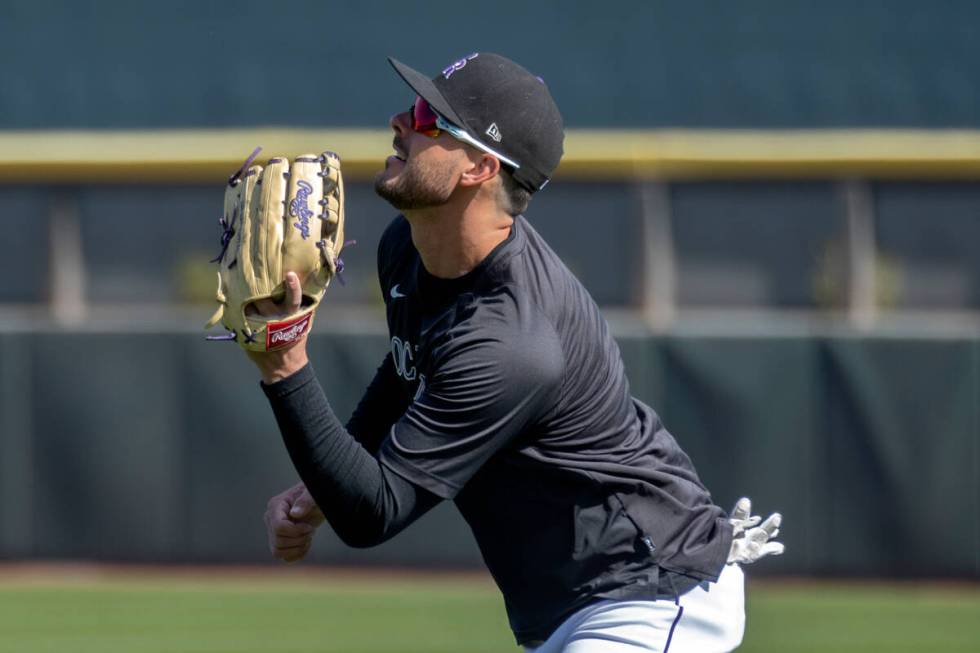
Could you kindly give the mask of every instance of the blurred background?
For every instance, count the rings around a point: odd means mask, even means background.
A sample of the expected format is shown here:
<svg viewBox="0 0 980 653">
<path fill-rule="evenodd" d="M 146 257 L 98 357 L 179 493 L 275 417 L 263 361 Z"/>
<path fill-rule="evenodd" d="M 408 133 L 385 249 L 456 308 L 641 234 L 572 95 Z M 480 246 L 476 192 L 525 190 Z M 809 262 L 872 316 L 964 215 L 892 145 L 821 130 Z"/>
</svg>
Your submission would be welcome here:
<svg viewBox="0 0 980 653">
<path fill-rule="evenodd" d="M 980 571 L 980 6 L 973 2 L 831 1 L 532 3 L 509 0 L 474 6 L 445 2 L 153 2 L 39 0 L 0 3 L 0 219 L 3 225 L 0 296 L 0 560 L 16 563 L 63 561 L 228 565 L 269 563 L 261 516 L 267 499 L 296 480 L 254 372 L 235 345 L 204 342 L 202 327 L 212 312 L 223 181 L 258 144 L 266 157 L 334 149 L 344 158 L 347 187 L 347 285 L 332 285 L 312 335 L 311 353 L 337 414 L 348 415 L 388 347 L 374 260 L 378 236 L 396 213 L 373 193 L 371 180 L 391 150 L 387 119 L 414 99 L 384 59 L 390 55 L 432 75 L 471 51 L 496 51 L 516 60 L 546 80 L 565 118 L 566 154 L 552 184 L 532 201 L 527 216 L 592 293 L 616 332 L 636 395 L 656 407 L 722 506 L 748 494 L 760 512 L 783 511 L 787 554 L 752 568 L 753 577 L 979 580 Z M 480 571 L 483 563 L 466 527 L 447 503 L 381 548 L 354 551 L 323 531 L 310 559 L 326 565 Z"/>
</svg>

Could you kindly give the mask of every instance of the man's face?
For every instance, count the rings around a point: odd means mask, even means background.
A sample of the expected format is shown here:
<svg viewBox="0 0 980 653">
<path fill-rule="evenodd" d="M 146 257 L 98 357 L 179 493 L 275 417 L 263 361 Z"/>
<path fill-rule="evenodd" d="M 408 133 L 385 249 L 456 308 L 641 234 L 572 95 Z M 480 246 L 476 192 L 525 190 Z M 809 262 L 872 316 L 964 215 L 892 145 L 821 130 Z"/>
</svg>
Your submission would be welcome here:
<svg viewBox="0 0 980 653">
<path fill-rule="evenodd" d="M 386 159 L 384 170 L 380 171 L 375 178 L 375 192 L 400 211 L 436 207 L 447 203 L 456 187 L 459 177 L 460 152 L 458 147 L 444 148 L 441 140 L 454 141 L 446 134 L 434 139 L 411 130 L 409 113 L 405 112 L 391 117 L 390 124 L 394 132 L 393 146 L 396 153 Z"/>
</svg>

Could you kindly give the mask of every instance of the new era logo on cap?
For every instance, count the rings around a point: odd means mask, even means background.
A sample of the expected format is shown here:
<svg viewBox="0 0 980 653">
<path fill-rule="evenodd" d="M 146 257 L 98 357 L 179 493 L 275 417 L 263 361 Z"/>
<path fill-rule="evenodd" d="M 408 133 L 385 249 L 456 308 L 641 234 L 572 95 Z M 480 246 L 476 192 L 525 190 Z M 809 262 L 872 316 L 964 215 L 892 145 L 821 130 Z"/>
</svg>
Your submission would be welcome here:
<svg viewBox="0 0 980 653">
<path fill-rule="evenodd" d="M 498 143 L 502 141 L 502 136 L 496 123 L 491 123 L 485 133 L 491 138 Z"/>
</svg>

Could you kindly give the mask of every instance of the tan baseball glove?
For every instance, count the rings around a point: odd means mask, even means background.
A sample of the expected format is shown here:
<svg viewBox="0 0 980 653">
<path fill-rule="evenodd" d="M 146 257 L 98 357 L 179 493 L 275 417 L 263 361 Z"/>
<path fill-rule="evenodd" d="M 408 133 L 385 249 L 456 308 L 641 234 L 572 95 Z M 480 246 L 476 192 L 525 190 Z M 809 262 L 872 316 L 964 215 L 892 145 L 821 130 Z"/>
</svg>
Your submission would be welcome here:
<svg viewBox="0 0 980 653">
<path fill-rule="evenodd" d="M 343 268 L 339 258 L 343 243 L 344 211 L 343 185 L 339 157 L 331 152 L 298 156 L 292 163 L 284 157 L 271 158 L 265 168 L 250 165 L 259 151 L 258 147 L 238 172 L 229 179 L 224 198 L 222 251 L 214 261 L 219 265 L 217 298 L 218 308 L 205 327 L 209 329 L 221 321 L 230 333 L 208 339 L 235 340 L 246 350 L 269 351 L 291 345 L 311 329 L 315 311 L 329 283 Z M 284 279 L 287 271 L 294 271 L 301 281 L 303 298 L 300 311 L 285 317 L 273 319 L 261 316 L 253 305 L 256 301 L 268 298 L 278 302 L 285 296 Z"/>
</svg>

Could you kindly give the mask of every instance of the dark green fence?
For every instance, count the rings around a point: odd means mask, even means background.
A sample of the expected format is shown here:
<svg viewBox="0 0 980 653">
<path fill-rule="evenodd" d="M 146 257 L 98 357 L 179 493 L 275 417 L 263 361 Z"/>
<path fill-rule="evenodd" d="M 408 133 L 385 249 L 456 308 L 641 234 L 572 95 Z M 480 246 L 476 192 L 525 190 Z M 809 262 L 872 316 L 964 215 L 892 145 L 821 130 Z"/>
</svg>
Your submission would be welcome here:
<svg viewBox="0 0 980 653">
<path fill-rule="evenodd" d="M 240 0 L 234 4 L 185 0 L 152 3 L 117 0 L 35 0 L 29 3 L 4 3 L 0 25 L 0 129 L 75 127 L 141 128 L 145 127 L 281 125 L 384 126 L 388 116 L 411 102 L 411 93 L 389 68 L 384 58 L 390 54 L 432 75 L 471 51 L 498 51 L 522 62 L 548 82 L 570 126 L 751 127 L 980 127 L 980 40 L 977 36 L 980 6 L 966 0 L 926 3 L 913 0 L 827 0 L 823 2 L 676 0 L 655 2 L 632 0 L 602 4 L 505 0 L 490 3 L 424 2 L 291 0 L 273 5 L 255 0 Z"/>
<path fill-rule="evenodd" d="M 904 339 L 845 335 L 815 337 L 623 337 L 620 342 L 635 394 L 653 404 L 693 459 L 720 504 L 729 505 L 742 493 L 751 496 L 760 511 L 783 510 L 788 555 L 760 566 L 769 573 L 980 577 L 980 339 Z M 295 480 L 253 369 L 235 347 L 203 342 L 199 334 L 7 333 L 0 337 L 0 558 L 250 562 L 268 560 L 261 518 L 267 498 Z M 479 564 L 479 554 L 451 505 L 447 503 L 386 545 L 372 550 L 350 550 L 324 531 L 313 558 L 327 563 L 468 566 Z M 383 335 L 317 337 L 310 346 L 332 403 L 341 414 L 348 414 L 387 346 Z"/>
</svg>

